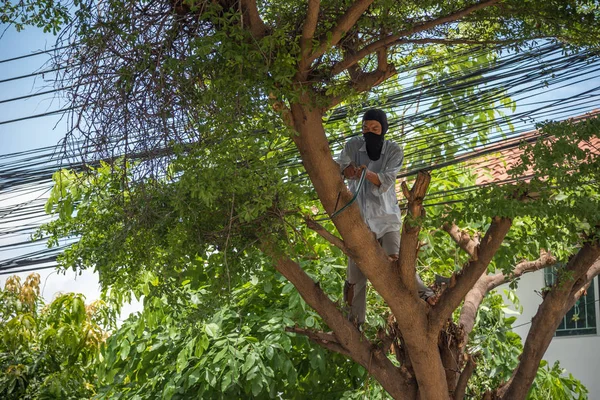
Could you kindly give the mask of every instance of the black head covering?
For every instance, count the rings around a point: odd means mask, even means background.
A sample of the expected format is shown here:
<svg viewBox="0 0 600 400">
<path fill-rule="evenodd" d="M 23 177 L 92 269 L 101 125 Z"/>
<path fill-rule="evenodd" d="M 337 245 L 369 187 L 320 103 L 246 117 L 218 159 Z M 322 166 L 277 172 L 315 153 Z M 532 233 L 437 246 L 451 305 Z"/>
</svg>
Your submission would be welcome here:
<svg viewBox="0 0 600 400">
<path fill-rule="evenodd" d="M 381 125 L 382 129 L 380 136 L 372 132 L 363 133 L 365 139 L 367 152 L 370 159 L 376 162 L 380 157 L 384 142 L 384 136 L 388 129 L 388 124 L 385 112 L 379 109 L 370 109 L 363 115 L 363 121 L 372 120 L 378 121 Z"/>
<path fill-rule="evenodd" d="M 369 120 L 373 120 L 377 121 L 381 124 L 382 130 L 382 137 L 387 132 L 388 128 L 388 123 L 386 114 L 383 110 L 379 109 L 371 109 L 367 111 L 366 111 L 363 117 L 363 121 Z"/>
</svg>

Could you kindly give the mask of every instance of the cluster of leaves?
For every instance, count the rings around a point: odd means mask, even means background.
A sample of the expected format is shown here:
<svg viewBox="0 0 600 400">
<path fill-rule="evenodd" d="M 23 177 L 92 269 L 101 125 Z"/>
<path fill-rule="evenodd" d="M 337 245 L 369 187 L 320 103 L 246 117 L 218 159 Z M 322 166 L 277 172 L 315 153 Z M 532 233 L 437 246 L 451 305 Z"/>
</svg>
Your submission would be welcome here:
<svg viewBox="0 0 600 400">
<path fill-rule="evenodd" d="M 469 226 L 469 221 L 488 219 L 495 215 L 512 218 L 513 225 L 495 259 L 494 266 L 507 272 L 521 259 L 536 259 L 542 249 L 552 252 L 558 259 L 567 260 L 574 250 L 584 242 L 596 238 L 600 224 L 600 195 L 596 181 L 600 173 L 600 159 L 595 155 L 596 150 L 589 143 L 600 138 L 600 118 L 591 117 L 581 121 L 567 121 L 540 125 L 541 138 L 534 143 L 523 143 L 520 148 L 521 154 L 519 162 L 508 171 L 512 178 L 516 180 L 515 184 L 488 186 L 468 195 L 465 202 L 469 207 L 456 207 L 448 212 L 444 218 L 459 221 L 465 221 L 463 226 Z"/>
<path fill-rule="evenodd" d="M 486 296 L 479 310 L 473 331 L 471 333 L 470 352 L 476 356 L 477 366 L 473 377 L 469 382 L 467 393 L 469 398 L 482 398 L 486 391 L 495 389 L 503 382 L 508 381 L 519 362 L 519 357 L 523 347 L 520 336 L 512 331 L 517 312 L 506 306 L 507 301 L 513 303 L 513 307 L 517 309 L 521 308 L 513 291 L 505 290 L 504 296 L 494 291 Z M 531 400 L 546 399 L 586 399 L 588 391 L 579 380 L 575 379 L 571 374 L 565 375 L 566 371 L 560 367 L 558 360 L 551 368 L 547 361 L 543 360 L 540 364 L 536 377 L 527 398 Z"/>
<path fill-rule="evenodd" d="M 53 177 L 55 184 L 46 207 L 48 212 L 60 217 L 43 227 L 38 234 L 50 236 L 50 246 L 56 245 L 60 237 L 80 237 L 78 241 L 62 254 L 59 261 L 64 268 L 94 268 L 99 272 L 101 282 L 106 289 L 126 290 L 137 285 L 145 272 L 151 272 L 161 277 L 176 277 L 181 281 L 190 278 L 194 283 L 207 282 L 224 290 L 253 271 L 259 240 L 274 234 L 278 235 L 286 215 L 298 213 L 300 203 L 305 203 L 310 193 L 303 182 L 296 183 L 301 168 L 281 166 L 278 154 L 285 142 L 266 131 L 245 137 L 234 132 L 215 132 L 200 144 L 186 147 L 169 168 L 165 177 L 140 179 L 136 165 L 112 166 L 103 163 L 98 167 L 81 173 L 65 170 L 57 172 Z"/>
<path fill-rule="evenodd" d="M 174 278 L 162 279 L 152 273 L 145 276 L 145 282 L 135 290 L 144 296 L 144 310 L 128 319 L 107 341 L 102 351 L 102 362 L 99 368 L 100 388 L 98 397 L 126 399 L 153 398 L 177 399 L 201 396 L 205 398 L 312 398 L 319 399 L 346 398 L 378 387 L 365 388 L 366 370 L 341 356 L 311 344 L 306 337 L 285 332 L 286 327 L 325 329 L 320 319 L 305 303 L 289 282 L 272 270 L 267 259 L 261 259 L 247 282 L 240 282 L 233 288 L 227 301 L 215 302 L 218 297 L 209 285 L 198 287 L 188 279 L 182 282 Z M 324 287 L 341 293 L 342 276 L 338 271 L 341 257 L 330 253 L 329 249 L 313 237 L 307 242 L 315 245 L 315 260 L 301 261 L 305 270 Z"/>
<path fill-rule="evenodd" d="M 0 291 L 0 397 L 7 399 L 70 399 L 89 398 L 95 393 L 96 381 L 96 367 L 101 343 L 105 340 L 107 329 L 114 327 L 115 312 L 101 302 L 96 302 L 86 306 L 83 295 L 73 293 L 60 295 L 51 303 L 45 306 L 39 294 L 39 275 L 31 274 L 22 285 L 18 276 L 8 278 L 4 289 Z"/>
<path fill-rule="evenodd" d="M 43 29 L 44 32 L 51 32 L 56 35 L 65 24 L 70 20 L 69 9 L 63 2 L 28 0 L 22 1 L 3 0 L 0 6 L 0 22 L 4 24 L 12 24 L 17 31 L 21 31 L 27 26 L 34 26 Z M 76 5 L 80 4 L 78 0 L 74 0 Z"/>
</svg>

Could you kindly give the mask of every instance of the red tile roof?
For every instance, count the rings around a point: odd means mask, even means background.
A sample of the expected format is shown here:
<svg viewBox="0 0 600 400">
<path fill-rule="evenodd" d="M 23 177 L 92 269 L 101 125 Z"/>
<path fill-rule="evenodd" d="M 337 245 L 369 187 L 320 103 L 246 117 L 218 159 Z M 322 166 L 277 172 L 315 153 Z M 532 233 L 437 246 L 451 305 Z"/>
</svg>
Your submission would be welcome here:
<svg viewBox="0 0 600 400">
<path fill-rule="evenodd" d="M 497 145 L 488 146 L 481 151 L 488 155 L 475 159 L 474 166 L 483 164 L 484 168 L 478 168 L 476 182 L 478 184 L 482 184 L 505 181 L 510 178 L 508 171 L 517 164 L 523 151 L 518 148 L 518 143 L 524 140 L 533 139 L 540 135 L 536 129 L 525 133 L 516 138 L 503 141 Z M 586 150 L 591 150 L 592 153 L 600 155 L 600 138 L 594 137 L 587 141 L 583 141 L 578 144 L 580 148 Z M 600 115 L 600 109 L 596 109 L 588 113 L 572 118 L 574 122 L 583 120 Z M 488 151 L 493 150 L 494 146 L 499 148 L 499 151 L 490 155 Z M 531 175 L 531 170 L 524 173 L 524 177 Z M 552 140 L 552 137 L 543 140 Z"/>
</svg>

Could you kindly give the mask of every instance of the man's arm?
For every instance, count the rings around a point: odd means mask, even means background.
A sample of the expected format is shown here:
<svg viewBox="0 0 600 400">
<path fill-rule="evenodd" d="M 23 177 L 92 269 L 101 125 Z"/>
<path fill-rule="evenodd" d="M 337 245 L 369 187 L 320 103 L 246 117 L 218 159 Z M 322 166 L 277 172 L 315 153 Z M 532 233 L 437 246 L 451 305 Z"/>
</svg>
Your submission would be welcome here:
<svg viewBox="0 0 600 400">
<path fill-rule="evenodd" d="M 395 143 L 392 145 L 388 146 L 389 157 L 380 173 L 375 173 L 371 171 L 368 171 L 366 178 L 376 186 L 372 188 L 372 193 L 378 196 L 386 192 L 391 189 L 394 190 L 397 174 L 403 163 L 403 150 Z"/>
<path fill-rule="evenodd" d="M 367 179 L 376 186 L 379 187 L 380 187 L 382 183 L 380 179 L 379 178 L 378 174 L 372 171 L 367 170 L 367 172 L 366 179 Z"/>
</svg>

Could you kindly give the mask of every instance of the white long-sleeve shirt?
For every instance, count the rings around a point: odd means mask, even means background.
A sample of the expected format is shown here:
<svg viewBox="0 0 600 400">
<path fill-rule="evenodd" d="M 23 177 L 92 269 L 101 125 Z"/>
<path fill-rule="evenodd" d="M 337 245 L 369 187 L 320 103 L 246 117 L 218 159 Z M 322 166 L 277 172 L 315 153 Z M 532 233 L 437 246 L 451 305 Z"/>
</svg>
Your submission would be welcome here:
<svg viewBox="0 0 600 400">
<path fill-rule="evenodd" d="M 396 177 L 403 161 L 403 151 L 399 145 L 389 140 L 385 140 L 382 149 L 380 158 L 376 161 L 371 161 L 367 154 L 365 140 L 361 135 L 349 140 L 340 154 L 337 161 L 342 172 L 352 161 L 357 166 L 366 165 L 368 170 L 376 173 L 382 185 L 378 187 L 365 178 L 357 200 L 363 218 L 369 227 L 376 235 L 379 240 L 385 233 L 401 230 L 401 218 L 395 188 Z M 349 190 L 354 194 L 358 187 L 358 180 L 348 180 Z"/>
</svg>

